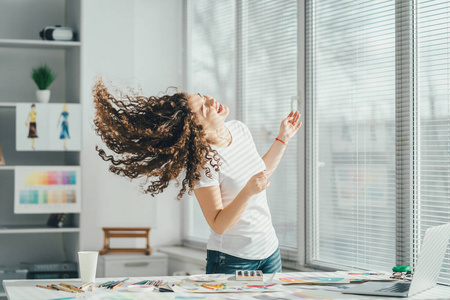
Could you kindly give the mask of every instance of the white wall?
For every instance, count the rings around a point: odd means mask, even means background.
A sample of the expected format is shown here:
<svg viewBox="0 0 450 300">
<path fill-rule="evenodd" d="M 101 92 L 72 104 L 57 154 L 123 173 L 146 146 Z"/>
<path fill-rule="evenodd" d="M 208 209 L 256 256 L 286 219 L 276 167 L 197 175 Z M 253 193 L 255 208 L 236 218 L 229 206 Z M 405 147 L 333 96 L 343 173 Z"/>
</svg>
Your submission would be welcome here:
<svg viewBox="0 0 450 300">
<path fill-rule="evenodd" d="M 152 247 L 163 245 L 178 244 L 181 240 L 181 204 L 175 199 L 178 192 L 173 188 L 154 198 L 149 195 L 139 193 L 139 184 L 108 172 L 108 164 L 100 159 L 95 149 L 96 145 L 103 145 L 92 129 L 93 110 L 91 90 L 95 77 L 99 75 L 117 85 L 140 86 L 147 96 L 164 90 L 169 86 L 182 86 L 182 0 L 84 0 L 82 7 L 82 71 L 83 143 L 81 158 L 83 181 L 83 208 L 81 216 L 81 234 L 80 249 L 85 250 L 100 250 L 103 245 L 103 233 L 100 227 L 109 226 L 136 227 L 134 226 L 151 227 L 150 242 Z M 142 244 L 135 244 L 130 241 L 124 241 L 131 247 Z"/>
</svg>

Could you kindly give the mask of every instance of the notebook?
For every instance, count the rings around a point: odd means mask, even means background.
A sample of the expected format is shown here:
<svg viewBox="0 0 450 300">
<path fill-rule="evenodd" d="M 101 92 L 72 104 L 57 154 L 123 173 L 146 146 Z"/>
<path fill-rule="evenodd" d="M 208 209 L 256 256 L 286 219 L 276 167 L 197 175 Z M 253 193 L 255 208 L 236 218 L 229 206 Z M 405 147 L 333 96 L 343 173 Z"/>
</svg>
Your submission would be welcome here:
<svg viewBox="0 0 450 300">
<path fill-rule="evenodd" d="M 416 269 L 415 270 L 412 281 L 384 282 L 368 282 L 346 290 L 342 293 L 351 294 L 359 294 L 404 297 L 409 297 L 429 289 L 435 286 L 442 266 L 443 261 L 450 237 L 450 223 L 442 225 L 428 228 L 425 233 L 420 252 Z"/>
</svg>

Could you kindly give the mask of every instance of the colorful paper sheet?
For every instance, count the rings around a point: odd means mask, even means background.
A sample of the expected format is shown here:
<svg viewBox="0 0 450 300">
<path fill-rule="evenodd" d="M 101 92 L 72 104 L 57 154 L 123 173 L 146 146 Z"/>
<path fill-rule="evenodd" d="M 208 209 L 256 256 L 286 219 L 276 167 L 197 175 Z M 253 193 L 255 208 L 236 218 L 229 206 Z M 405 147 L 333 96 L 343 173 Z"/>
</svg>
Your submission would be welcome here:
<svg viewBox="0 0 450 300">
<path fill-rule="evenodd" d="M 327 284 L 345 284 L 350 283 L 348 277 L 337 274 L 334 277 L 334 274 L 330 276 L 330 273 L 309 273 L 312 275 L 306 276 L 301 273 L 286 273 L 282 274 L 276 274 L 273 281 L 274 283 L 289 284 L 318 284 L 322 285 Z"/>
<path fill-rule="evenodd" d="M 250 284 L 243 282 L 216 283 L 196 283 L 186 282 L 173 287 L 174 291 L 179 292 L 184 292 L 193 293 L 191 292 L 200 293 L 217 293 L 254 292 L 258 292 L 279 291 L 280 288 L 283 288 L 278 284 Z"/>
</svg>

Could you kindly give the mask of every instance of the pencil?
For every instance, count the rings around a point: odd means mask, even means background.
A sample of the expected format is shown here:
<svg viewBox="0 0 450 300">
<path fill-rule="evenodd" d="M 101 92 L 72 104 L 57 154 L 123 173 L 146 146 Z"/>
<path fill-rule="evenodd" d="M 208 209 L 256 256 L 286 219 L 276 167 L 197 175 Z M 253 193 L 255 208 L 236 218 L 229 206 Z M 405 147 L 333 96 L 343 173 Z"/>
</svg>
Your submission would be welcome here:
<svg viewBox="0 0 450 300">
<path fill-rule="evenodd" d="M 48 289 L 56 291 L 57 290 L 51 287 L 47 286 L 36 285 L 37 287 L 42 288 Z"/>
<path fill-rule="evenodd" d="M 176 285 L 180 285 L 184 283 L 185 281 L 186 280 L 181 280 L 181 281 L 174 284 L 172 286 Z"/>
<path fill-rule="evenodd" d="M 98 285 L 98 287 L 103 287 L 114 282 L 115 281 L 109 281 L 105 282 L 101 284 Z M 85 284 L 85 285 L 81 287 L 84 287 L 89 284 Z"/>
<path fill-rule="evenodd" d="M 93 282 L 89 282 L 87 283 L 86 283 L 78 287 L 80 289 L 82 289 L 88 286 L 89 285 L 93 284 Z"/>
<path fill-rule="evenodd" d="M 162 286 L 163 286 L 169 283 L 168 281 L 164 281 L 159 285 Z"/>
<path fill-rule="evenodd" d="M 123 282 L 119 282 L 119 283 L 111 287 L 113 288 L 110 289 L 115 289 L 119 287 L 123 284 Z"/>
<path fill-rule="evenodd" d="M 125 278 L 127 279 L 124 279 L 120 281 L 116 282 L 113 284 L 108 286 L 107 288 L 109 289 L 113 289 L 121 285 L 127 280 L 130 278 Z"/>
<path fill-rule="evenodd" d="M 76 293 L 75 291 L 69 288 L 59 285 L 55 285 L 55 287 L 56 289 L 72 293 Z"/>
<path fill-rule="evenodd" d="M 74 286 L 66 283 L 60 283 L 60 285 L 66 287 L 79 293 L 84 293 L 85 291 Z"/>
</svg>

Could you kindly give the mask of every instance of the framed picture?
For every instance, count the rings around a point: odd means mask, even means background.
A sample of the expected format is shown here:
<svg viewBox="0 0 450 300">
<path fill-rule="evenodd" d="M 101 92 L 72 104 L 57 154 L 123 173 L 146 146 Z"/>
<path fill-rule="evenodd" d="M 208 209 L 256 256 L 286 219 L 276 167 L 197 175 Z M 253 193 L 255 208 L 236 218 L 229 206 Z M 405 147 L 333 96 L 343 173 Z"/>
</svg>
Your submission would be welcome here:
<svg viewBox="0 0 450 300">
<path fill-rule="evenodd" d="M 5 161 L 1 145 L 0 146 L 0 165 L 5 165 Z"/>
<path fill-rule="evenodd" d="M 17 166 L 15 170 L 15 190 L 14 213 L 21 214 L 52 213 L 79 213 L 81 210 L 81 188 L 80 167 L 74 166 Z"/>
<path fill-rule="evenodd" d="M 77 151 L 81 150 L 81 108 L 80 104 L 51 103 L 50 104 L 36 103 L 18 103 L 16 109 L 16 151 Z"/>
</svg>

